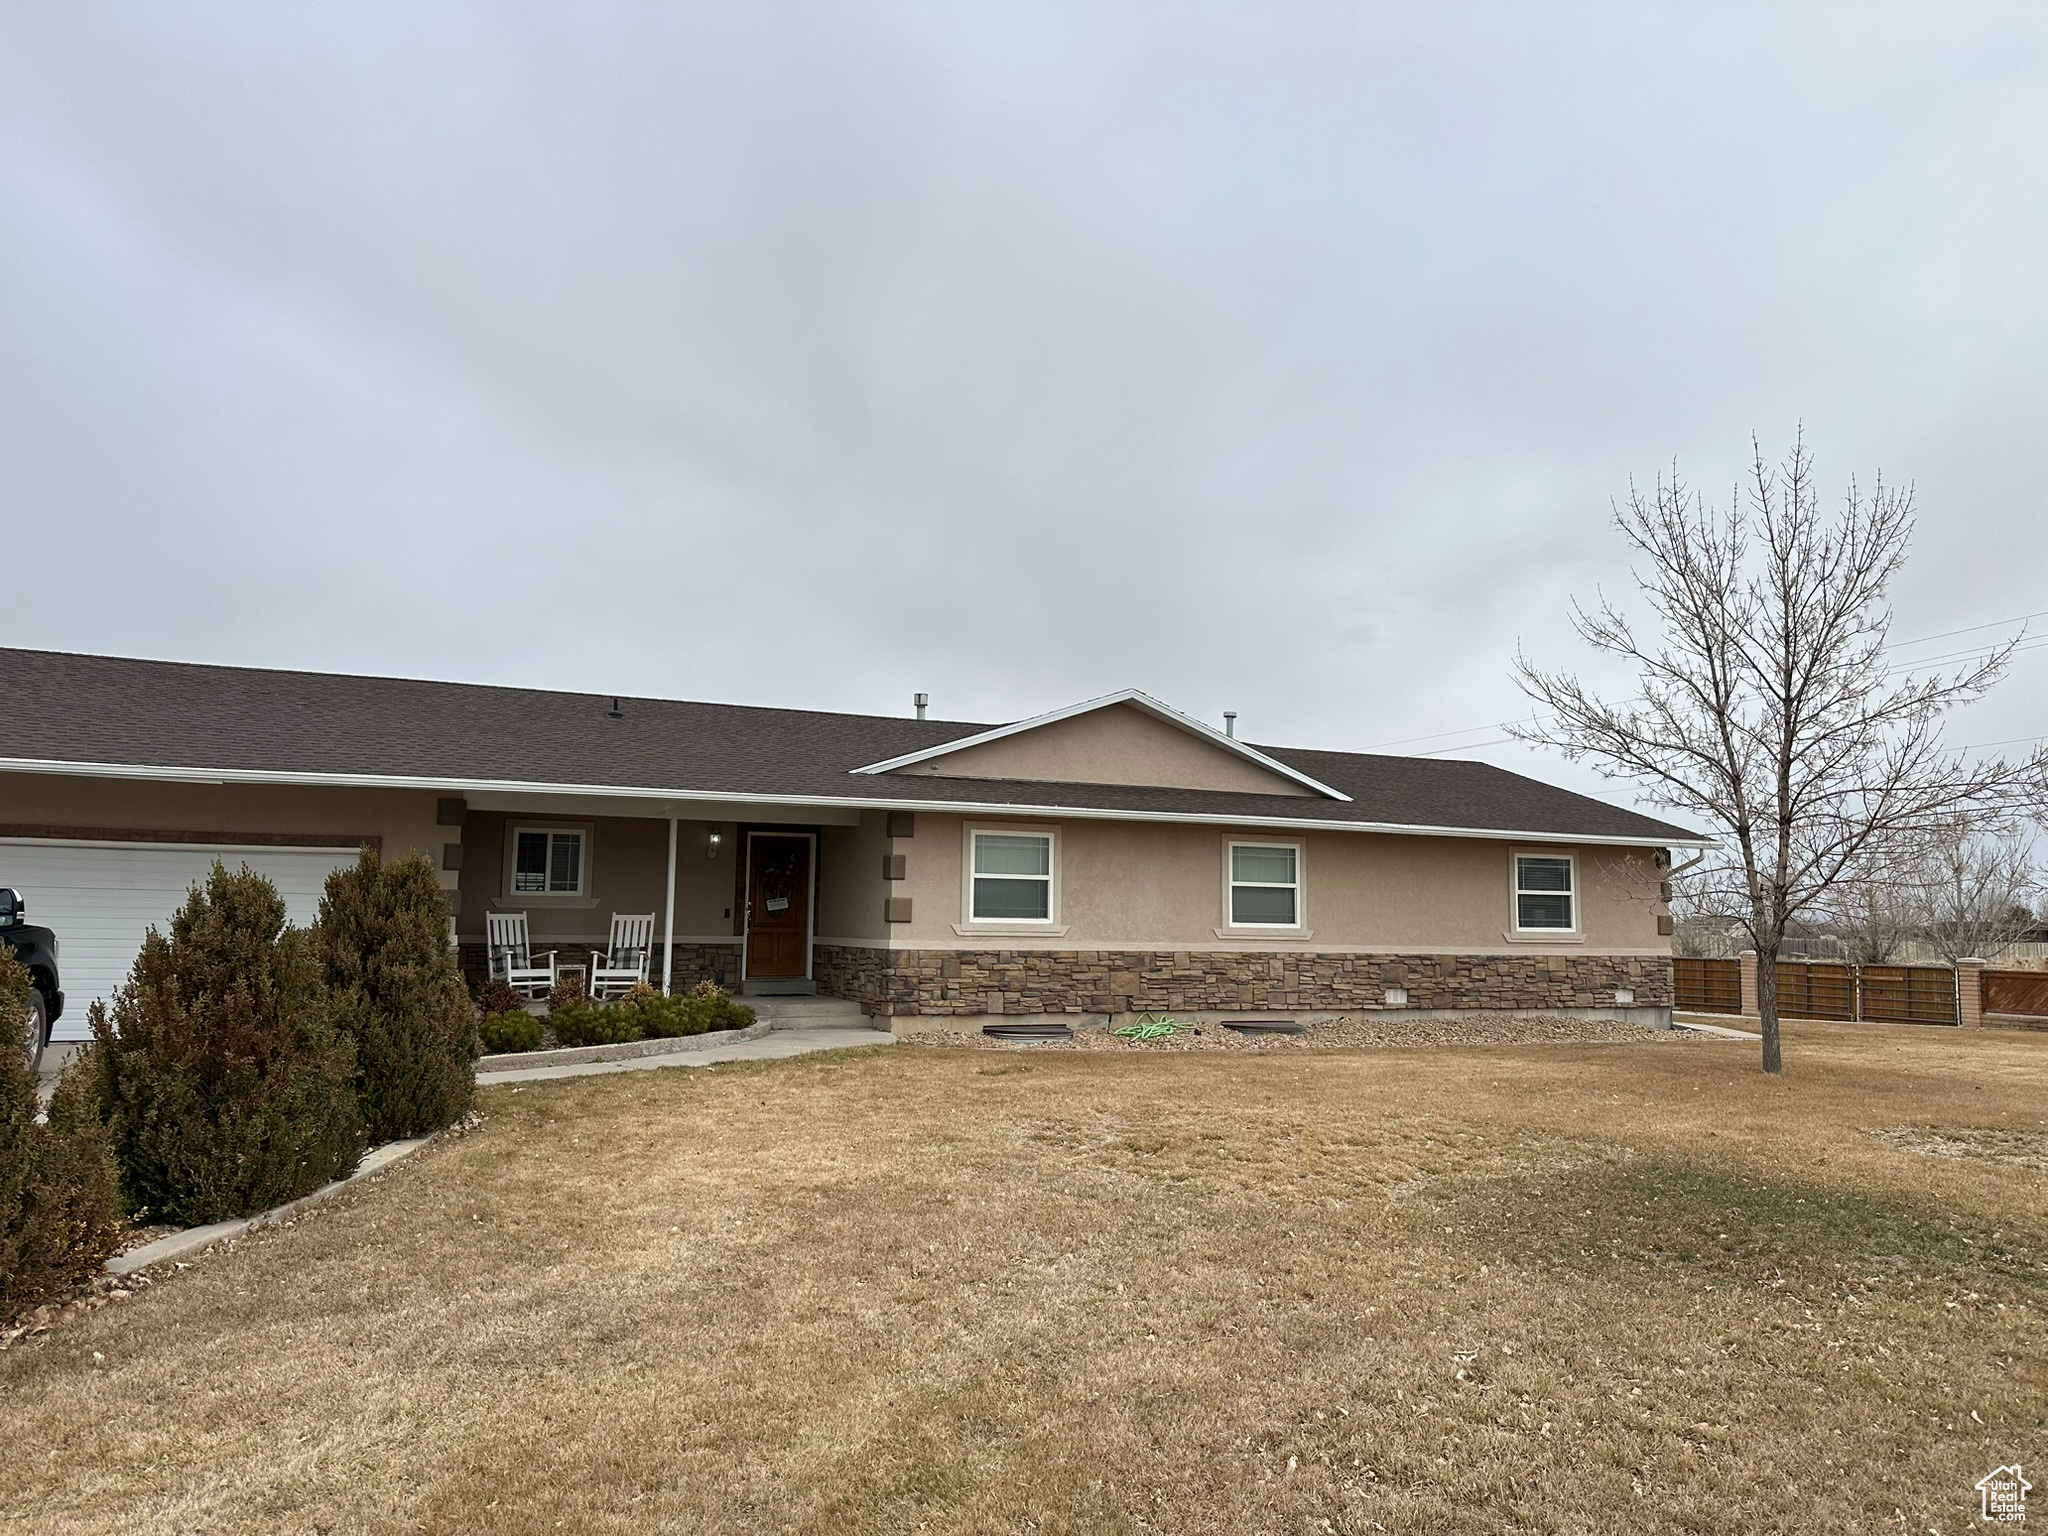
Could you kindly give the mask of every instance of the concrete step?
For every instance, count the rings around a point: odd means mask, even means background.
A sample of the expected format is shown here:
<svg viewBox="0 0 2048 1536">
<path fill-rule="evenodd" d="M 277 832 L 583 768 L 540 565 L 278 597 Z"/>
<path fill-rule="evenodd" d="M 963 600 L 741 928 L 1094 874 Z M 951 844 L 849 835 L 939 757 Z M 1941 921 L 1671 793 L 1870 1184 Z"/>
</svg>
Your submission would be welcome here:
<svg viewBox="0 0 2048 1536">
<path fill-rule="evenodd" d="M 838 998 L 809 996 L 751 996 L 741 1000 L 755 1011 L 758 1019 L 769 1024 L 771 1029 L 847 1028 L 864 1029 L 874 1027 L 856 1002 Z"/>
</svg>

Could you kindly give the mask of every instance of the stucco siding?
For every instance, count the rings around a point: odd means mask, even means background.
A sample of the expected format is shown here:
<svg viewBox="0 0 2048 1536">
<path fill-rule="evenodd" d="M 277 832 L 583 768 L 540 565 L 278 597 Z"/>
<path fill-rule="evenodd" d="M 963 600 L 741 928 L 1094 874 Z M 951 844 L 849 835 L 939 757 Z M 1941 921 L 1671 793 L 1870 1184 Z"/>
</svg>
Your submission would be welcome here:
<svg viewBox="0 0 2048 1536">
<path fill-rule="evenodd" d="M 890 942 L 905 948 L 1050 947 L 1061 949 L 1273 948 L 1275 934 L 1230 930 L 1225 893 L 1226 844 L 1233 839 L 1301 844 L 1303 934 L 1286 936 L 1288 947 L 1480 952 L 1615 950 L 1668 953 L 1670 941 L 1657 935 L 1657 875 L 1647 851 L 1543 845 L 1542 852 L 1567 852 L 1575 859 L 1579 929 L 1573 934 L 1533 938 L 1512 932 L 1512 844 L 1505 841 L 1325 832 L 1296 835 L 1135 822 L 964 817 L 924 813 L 914 839 L 899 844 L 908 854 L 903 894 L 913 897 L 913 922 L 892 927 Z M 1057 840 L 1058 922 L 1039 936 L 1016 926 L 984 938 L 966 918 L 963 902 L 968 828 L 998 826 L 1052 830 Z"/>
<path fill-rule="evenodd" d="M 887 812 L 864 811 L 858 826 L 828 826 L 821 828 L 817 930 L 821 942 L 837 937 L 874 941 L 886 939 L 890 926 L 884 919 L 884 900 L 891 887 L 883 878 L 883 862 L 896 843 L 886 835 Z"/>
<path fill-rule="evenodd" d="M 1173 787 L 1271 795 L 1314 796 L 1316 792 L 1251 760 L 1128 705 L 1119 704 L 964 749 L 897 771 L 928 776 Z"/>
<path fill-rule="evenodd" d="M 461 828 L 437 826 L 437 796 L 414 790 L 198 784 L 46 774 L 0 773 L 0 825 L 9 836 L 108 834 L 116 841 L 125 833 L 199 833 L 227 842 L 265 837 L 333 837 L 339 846 L 359 837 L 375 837 L 387 857 L 416 850 L 428 853 L 439 864 L 442 844 L 461 840 Z"/>
<path fill-rule="evenodd" d="M 555 816 L 471 810 L 461 831 L 465 850 L 458 931 L 465 941 L 482 941 L 488 911 L 524 910 L 533 939 L 554 944 L 603 944 L 613 912 L 655 913 L 657 941 L 665 918 L 668 821 L 648 818 Z M 678 822 L 675 930 L 679 942 L 732 935 L 736 882 L 737 841 L 732 823 Z M 515 827 L 579 827 L 587 830 L 585 892 L 579 897 L 521 895 L 507 890 L 506 869 L 510 831 Z M 707 857 L 708 836 L 715 829 L 722 835 L 717 857 Z"/>
</svg>

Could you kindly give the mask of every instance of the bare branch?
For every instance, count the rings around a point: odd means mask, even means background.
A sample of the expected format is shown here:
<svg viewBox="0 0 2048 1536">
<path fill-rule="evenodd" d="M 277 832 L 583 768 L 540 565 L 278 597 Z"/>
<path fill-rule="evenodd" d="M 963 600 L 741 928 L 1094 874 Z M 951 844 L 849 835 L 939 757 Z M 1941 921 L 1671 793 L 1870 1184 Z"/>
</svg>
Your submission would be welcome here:
<svg viewBox="0 0 2048 1536">
<path fill-rule="evenodd" d="M 1654 622 L 1639 624 L 1604 598 L 1572 610 L 1575 632 L 1595 651 L 1627 665 L 1637 678 L 1633 695 L 1610 700 L 1569 672 L 1549 671 L 1518 652 L 1515 676 L 1538 708 L 1536 720 L 1508 729 L 1635 785 L 1650 799 L 1718 834 L 1724 846 L 1689 877 L 1684 897 L 1692 921 L 1738 921 L 1763 960 L 1775 960 L 1789 925 L 1804 914 L 1837 920 L 1851 901 L 1877 902 L 1868 883 L 1927 849 L 1938 828 L 2033 792 L 2048 811 L 2048 750 L 2020 769 L 2001 761 L 1970 761 L 1942 741 L 1944 718 L 1981 696 L 2004 675 L 2013 643 L 1951 673 L 1895 676 L 1886 659 L 1890 584 L 1905 562 L 1916 515 L 1913 490 L 1875 478 L 1868 493 L 1852 480 L 1834 512 L 1823 510 L 1812 458 L 1802 433 L 1781 464 L 1771 464 L 1756 441 L 1747 485 L 1716 511 L 1673 470 L 1647 496 L 1632 482 L 1613 522 L 1633 551 L 1636 593 Z M 1765 1066 L 1779 1068 L 1775 1000 L 1765 997 Z"/>
</svg>

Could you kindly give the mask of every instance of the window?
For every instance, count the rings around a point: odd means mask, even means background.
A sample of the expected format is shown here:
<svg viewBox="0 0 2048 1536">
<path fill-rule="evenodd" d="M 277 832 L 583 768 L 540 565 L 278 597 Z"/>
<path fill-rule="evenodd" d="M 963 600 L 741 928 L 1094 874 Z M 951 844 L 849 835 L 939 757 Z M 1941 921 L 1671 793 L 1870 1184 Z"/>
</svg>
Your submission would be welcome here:
<svg viewBox="0 0 2048 1536">
<path fill-rule="evenodd" d="M 515 832 L 512 888 L 513 894 L 581 894 L 583 889 L 584 834 L 581 830 L 521 829 Z"/>
<path fill-rule="evenodd" d="M 1052 919 L 1052 837 L 1048 834 L 976 832 L 972 834 L 971 919 L 977 921 L 1050 923 Z"/>
<path fill-rule="evenodd" d="M 1515 858 L 1515 921 L 1518 931 L 1573 931 L 1575 927 L 1573 861 L 1569 856 L 1519 856 Z"/>
<path fill-rule="evenodd" d="M 1229 919 L 1231 926 L 1300 927 L 1300 853 L 1298 845 L 1234 843 L 1230 844 Z"/>
</svg>

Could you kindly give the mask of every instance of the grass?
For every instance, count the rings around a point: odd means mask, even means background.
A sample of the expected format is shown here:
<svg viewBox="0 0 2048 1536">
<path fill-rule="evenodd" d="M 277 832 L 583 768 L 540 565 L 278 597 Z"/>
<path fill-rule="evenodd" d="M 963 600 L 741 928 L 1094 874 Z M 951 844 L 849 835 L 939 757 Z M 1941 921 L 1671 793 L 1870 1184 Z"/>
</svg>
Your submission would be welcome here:
<svg viewBox="0 0 2048 1536">
<path fill-rule="evenodd" d="M 138 1298 L 0 1354 L 0 1525 L 29 1532 L 772 1532 L 1962 1531 L 1975 1513 L 1974 1480 L 2004 1462 L 2048 1462 L 2047 1037 L 1819 1024 L 1788 1031 L 1788 1076 L 1765 1080 L 1750 1046 L 1715 1043 L 1268 1055 L 887 1051 L 489 1089 L 482 1131 L 436 1148 L 294 1227 L 253 1237 Z"/>
</svg>

